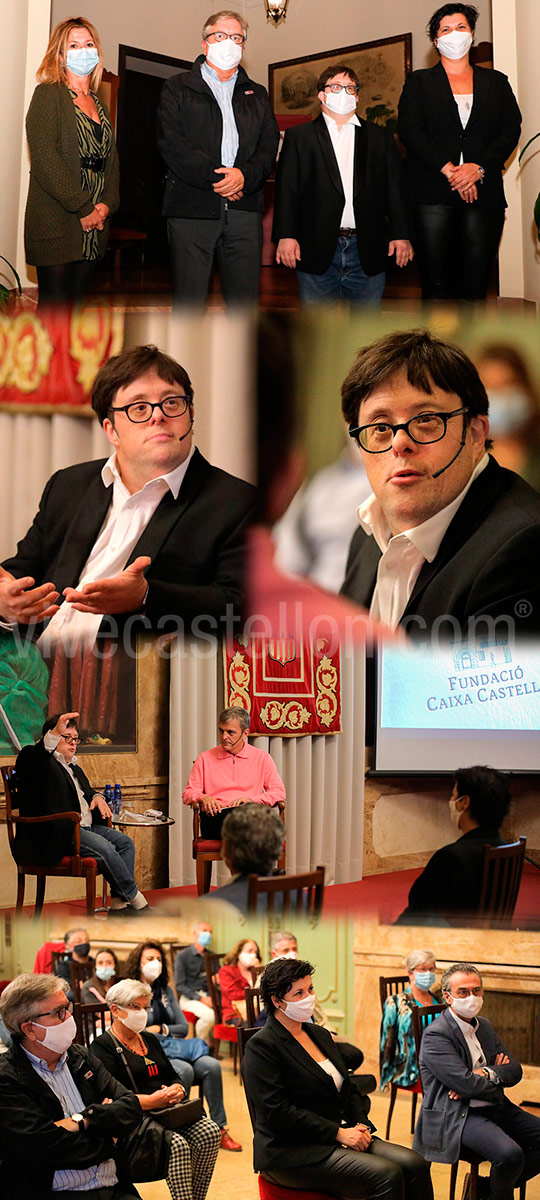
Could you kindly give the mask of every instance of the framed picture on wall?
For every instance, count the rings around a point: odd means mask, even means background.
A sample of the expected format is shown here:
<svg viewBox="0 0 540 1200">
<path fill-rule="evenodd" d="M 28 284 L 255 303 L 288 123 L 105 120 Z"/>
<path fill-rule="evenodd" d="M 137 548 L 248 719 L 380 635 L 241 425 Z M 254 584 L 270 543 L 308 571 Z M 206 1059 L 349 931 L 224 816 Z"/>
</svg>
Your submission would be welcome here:
<svg viewBox="0 0 540 1200">
<path fill-rule="evenodd" d="M 317 97 L 317 80 L 323 70 L 334 63 L 345 63 L 356 71 L 360 80 L 358 114 L 367 120 L 386 126 L 393 132 L 397 129 L 397 106 L 406 75 L 412 68 L 412 34 L 406 33 L 401 35 L 269 64 L 269 94 L 278 122 L 280 117 L 302 117 L 310 119 L 319 114 L 320 107 Z"/>
</svg>

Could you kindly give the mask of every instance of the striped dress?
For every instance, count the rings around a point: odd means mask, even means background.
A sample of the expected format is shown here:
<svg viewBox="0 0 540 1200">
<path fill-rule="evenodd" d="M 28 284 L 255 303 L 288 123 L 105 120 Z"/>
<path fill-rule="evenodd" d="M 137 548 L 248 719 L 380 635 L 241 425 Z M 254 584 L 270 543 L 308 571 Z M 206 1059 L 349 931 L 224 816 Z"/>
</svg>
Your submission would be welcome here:
<svg viewBox="0 0 540 1200">
<path fill-rule="evenodd" d="M 94 121 L 75 104 L 79 152 L 82 159 L 96 154 L 106 160 L 110 152 L 113 138 L 111 122 L 96 94 L 91 93 L 96 105 L 101 124 Z M 100 201 L 104 191 L 105 181 L 104 170 L 92 170 L 81 165 L 81 186 L 88 191 L 95 205 Z M 83 231 L 83 242 L 82 261 L 98 259 L 98 230 Z M 74 99 L 77 94 L 74 90 L 68 89 Z"/>
</svg>

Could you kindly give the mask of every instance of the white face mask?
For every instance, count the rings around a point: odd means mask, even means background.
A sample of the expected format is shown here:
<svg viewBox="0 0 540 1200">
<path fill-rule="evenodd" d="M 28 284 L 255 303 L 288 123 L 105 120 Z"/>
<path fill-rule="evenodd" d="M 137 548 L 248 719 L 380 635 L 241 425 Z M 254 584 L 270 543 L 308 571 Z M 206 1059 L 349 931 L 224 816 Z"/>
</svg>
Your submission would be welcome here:
<svg viewBox="0 0 540 1200">
<path fill-rule="evenodd" d="M 242 57 L 243 47 L 234 43 L 229 37 L 225 40 L 218 43 L 208 43 L 207 59 L 213 66 L 225 71 L 231 70 L 238 65 Z"/>
<path fill-rule="evenodd" d="M 47 1030 L 45 1037 L 38 1045 L 44 1046 L 54 1053 L 61 1054 L 68 1049 L 73 1042 L 77 1032 L 75 1020 L 70 1013 L 60 1024 L 53 1026 L 44 1026 L 39 1022 L 32 1022 Z"/>
<path fill-rule="evenodd" d="M 309 1021 L 313 1014 L 316 999 L 314 994 L 307 996 L 300 1001 L 292 1002 L 286 1002 L 285 1010 L 281 1010 L 289 1019 L 300 1022 L 305 1022 Z"/>
<path fill-rule="evenodd" d="M 489 408 L 490 434 L 494 436 L 509 435 L 521 432 L 527 421 L 532 415 L 532 405 L 528 394 L 518 387 L 505 388 L 488 390 Z"/>
<path fill-rule="evenodd" d="M 121 1016 L 117 1014 L 120 1021 L 134 1032 L 137 1033 L 141 1032 L 147 1025 L 148 1014 L 146 1009 L 126 1009 L 126 1016 Z"/>
<path fill-rule="evenodd" d="M 338 115 L 346 115 L 355 111 L 357 104 L 357 96 L 348 94 L 347 92 L 342 90 L 340 93 L 324 92 L 324 105 L 332 112 Z"/>
<path fill-rule="evenodd" d="M 255 952 L 240 951 L 238 958 L 240 962 L 246 967 L 250 967 L 254 965 L 257 961 L 257 956 Z"/>
<path fill-rule="evenodd" d="M 298 951 L 291 950 L 281 953 L 275 957 L 279 958 L 297 960 L 299 959 Z"/>
<path fill-rule="evenodd" d="M 455 998 L 451 997 L 451 1005 L 457 1015 L 466 1019 L 470 1019 L 478 1015 L 483 1005 L 483 997 L 477 997 L 472 994 L 465 998 Z"/>
<path fill-rule="evenodd" d="M 459 829 L 460 825 L 460 821 L 463 811 L 457 808 L 458 803 L 460 798 L 456 799 L 458 800 L 450 799 L 449 803 L 450 817 L 454 825 Z"/>
<path fill-rule="evenodd" d="M 141 968 L 141 972 L 145 979 L 151 983 L 155 981 L 162 972 L 162 965 L 161 960 L 153 959 L 144 964 Z"/>
<path fill-rule="evenodd" d="M 454 31 L 444 35 L 435 40 L 437 47 L 442 56 L 452 60 L 458 60 L 464 57 L 469 50 L 473 42 L 473 38 L 470 32 L 460 31 Z"/>
</svg>

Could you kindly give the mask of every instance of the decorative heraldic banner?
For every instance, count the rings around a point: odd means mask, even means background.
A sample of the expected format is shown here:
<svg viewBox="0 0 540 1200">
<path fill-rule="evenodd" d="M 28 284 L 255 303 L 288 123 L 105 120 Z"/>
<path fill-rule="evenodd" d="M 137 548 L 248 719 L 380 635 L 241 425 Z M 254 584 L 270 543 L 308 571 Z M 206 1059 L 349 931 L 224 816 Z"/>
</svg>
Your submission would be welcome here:
<svg viewBox="0 0 540 1200">
<path fill-rule="evenodd" d="M 60 412 L 88 416 L 92 414 L 90 395 L 94 379 L 100 367 L 112 356 L 121 350 L 123 342 L 123 316 L 109 309 L 96 307 L 43 313 L 22 313 L 13 318 L 0 316 L 0 411 L 24 412 L 43 415 Z"/>
<path fill-rule="evenodd" d="M 333 734 L 341 732 L 341 684 L 339 651 L 328 654 L 329 644 L 325 638 L 317 639 L 314 645 L 284 637 L 267 639 L 255 637 L 251 639 L 238 638 L 224 647 L 225 706 L 242 706 L 251 714 L 250 734 L 289 737 L 302 735 Z"/>
</svg>

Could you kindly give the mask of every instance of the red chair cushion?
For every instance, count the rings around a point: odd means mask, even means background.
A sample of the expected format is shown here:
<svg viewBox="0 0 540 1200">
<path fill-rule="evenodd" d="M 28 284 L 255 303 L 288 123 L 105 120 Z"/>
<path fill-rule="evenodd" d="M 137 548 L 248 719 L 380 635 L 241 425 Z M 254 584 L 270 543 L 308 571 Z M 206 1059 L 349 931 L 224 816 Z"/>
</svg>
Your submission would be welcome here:
<svg viewBox="0 0 540 1200">
<path fill-rule="evenodd" d="M 261 1200 L 331 1200 L 328 1194 L 302 1189 L 293 1189 L 273 1183 L 267 1180 L 260 1174 L 258 1178 L 259 1189 L 259 1193 Z"/>
<path fill-rule="evenodd" d="M 229 1025 L 216 1023 L 213 1028 L 213 1035 L 217 1040 L 221 1040 L 233 1042 L 238 1042 L 238 1032 L 236 1027 Z"/>
<path fill-rule="evenodd" d="M 17 865 L 23 874 L 33 874 L 37 865 L 52 876 L 57 871 L 67 871 L 71 870 L 73 861 L 73 856 L 65 856 L 55 864 L 48 867 L 43 866 L 34 862 L 29 862 L 17 860 Z M 83 857 L 81 860 L 81 865 L 88 868 L 97 867 L 97 863 L 95 859 L 91 857 Z"/>
<path fill-rule="evenodd" d="M 398 1084 L 396 1085 L 399 1090 L 404 1090 L 413 1093 L 422 1094 L 422 1086 L 420 1080 L 417 1080 L 414 1084 L 408 1085 L 404 1085 Z"/>
<path fill-rule="evenodd" d="M 198 852 L 210 852 L 220 854 L 222 844 L 221 841 L 209 839 L 198 839 L 193 841 L 193 850 L 194 854 Z"/>
<path fill-rule="evenodd" d="M 198 1019 L 196 1015 L 192 1012 L 186 1009 L 182 1010 L 183 1014 L 188 1022 L 195 1025 Z"/>
</svg>

